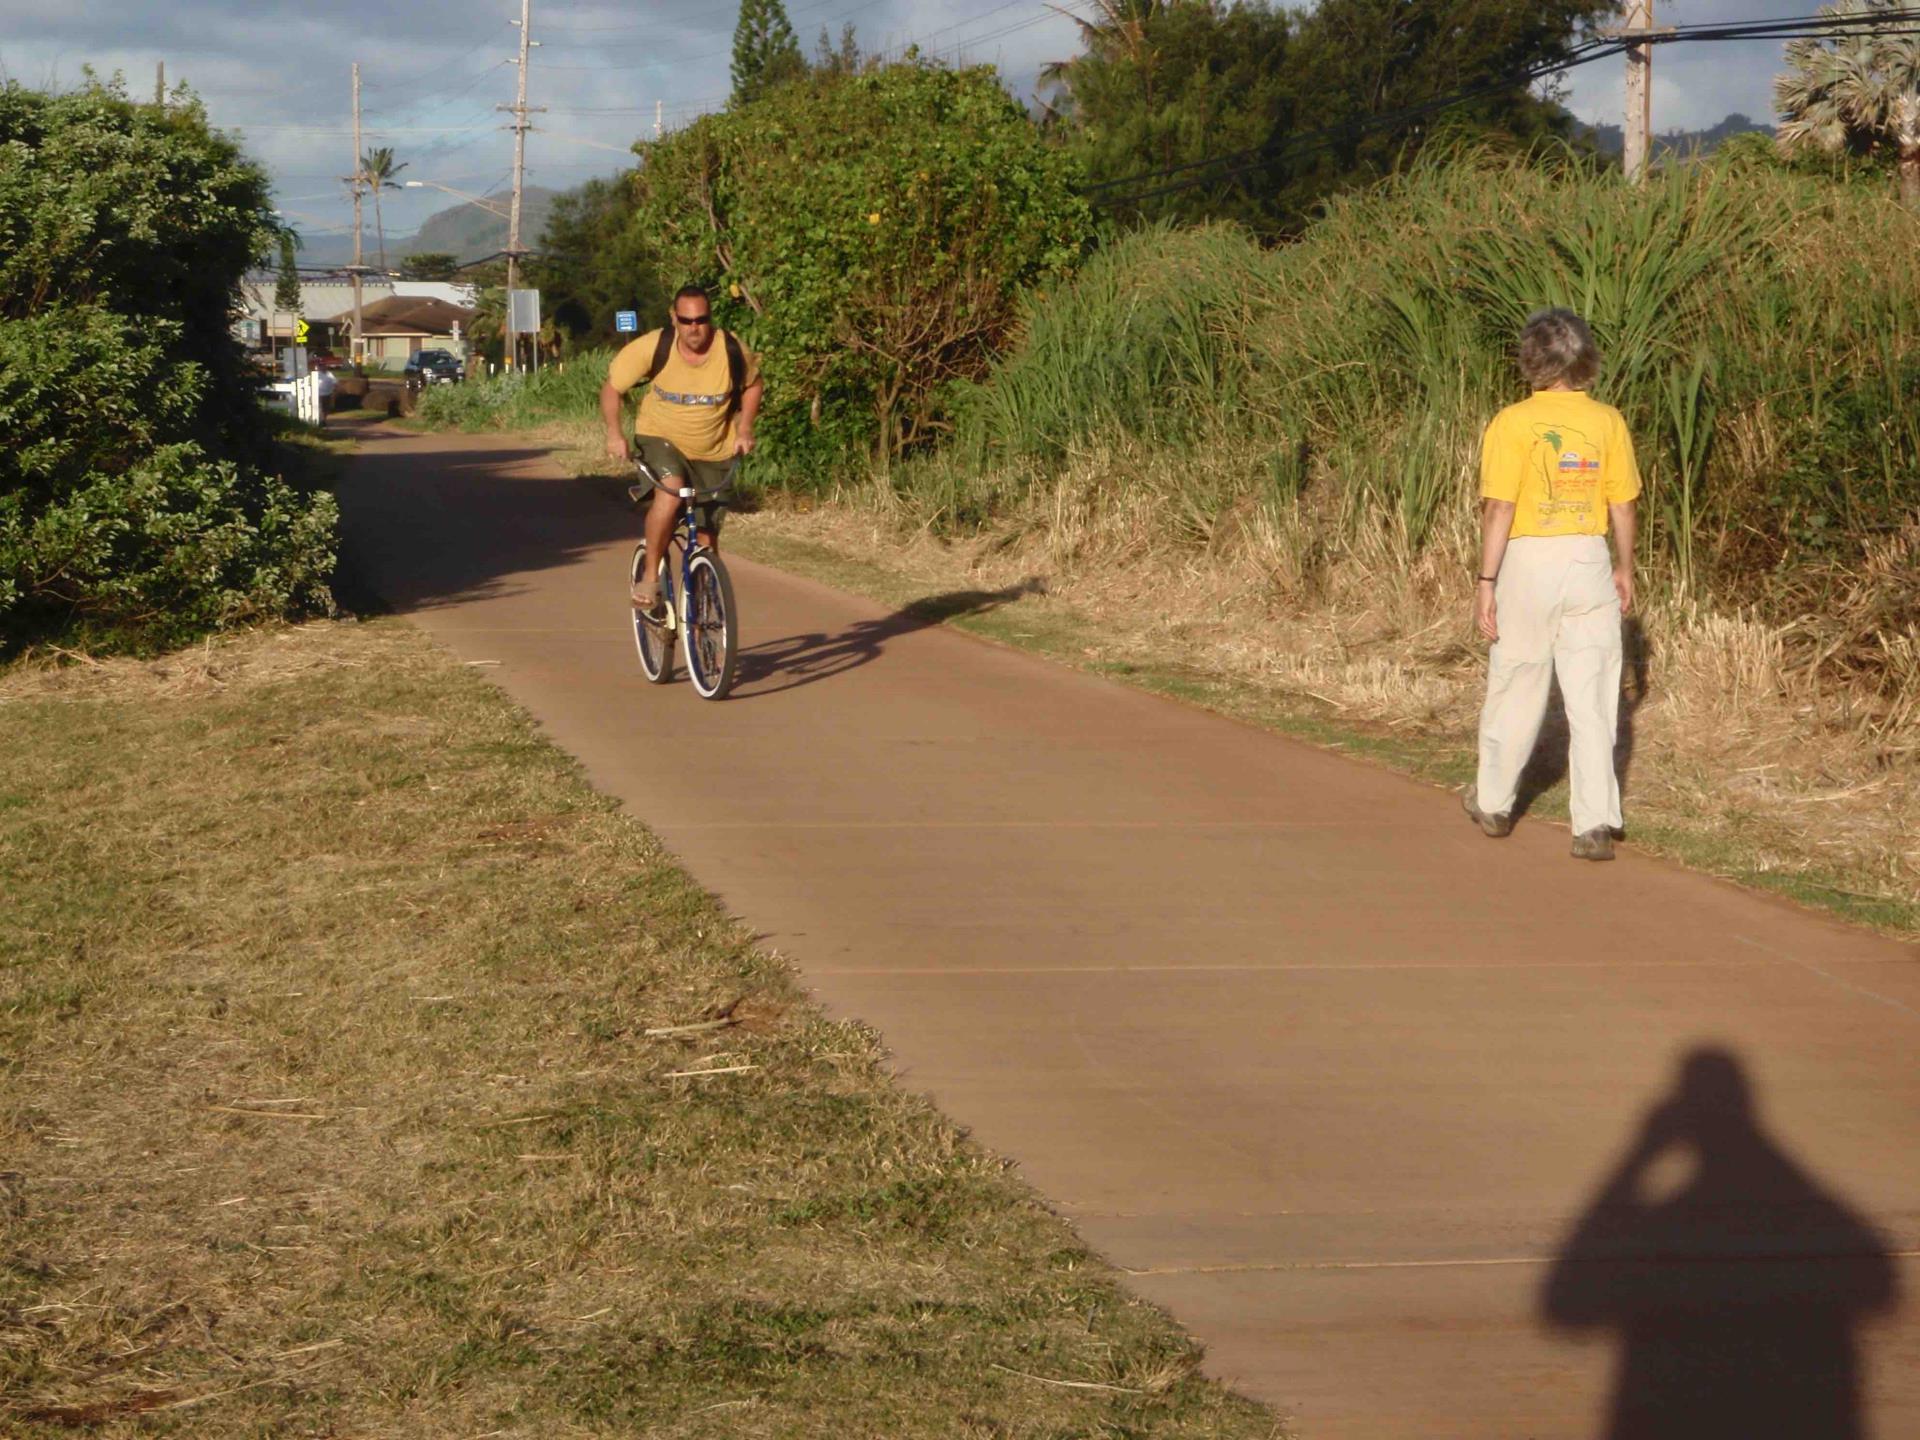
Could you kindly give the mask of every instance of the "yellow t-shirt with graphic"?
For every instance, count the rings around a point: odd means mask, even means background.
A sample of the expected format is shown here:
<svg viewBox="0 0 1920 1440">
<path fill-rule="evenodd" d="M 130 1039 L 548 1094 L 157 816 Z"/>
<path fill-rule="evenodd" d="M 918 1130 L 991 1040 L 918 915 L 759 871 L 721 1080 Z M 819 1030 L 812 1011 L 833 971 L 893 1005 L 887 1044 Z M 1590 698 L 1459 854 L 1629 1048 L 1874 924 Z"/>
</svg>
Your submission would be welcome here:
<svg viewBox="0 0 1920 1440">
<path fill-rule="evenodd" d="M 1594 401 L 1583 391 L 1542 390 L 1498 413 L 1487 427 L 1482 446 L 1481 496 L 1516 503 L 1511 536 L 1606 535 L 1608 528 L 1608 505 L 1634 500 L 1642 488 L 1625 420 L 1615 408 Z"/>
<path fill-rule="evenodd" d="M 677 342 L 670 346 L 668 358 L 642 398 L 635 421 L 635 435 L 657 436 L 671 442 L 687 459 L 707 461 L 731 459 L 734 436 L 734 417 L 727 413 L 730 379 L 724 332 L 718 330 L 701 364 L 689 363 Z M 642 381 L 658 347 L 660 331 L 656 328 L 619 350 L 610 367 L 608 382 L 623 394 Z M 759 379 L 759 359 L 742 344 L 746 373 L 739 382 L 743 390 Z"/>
</svg>

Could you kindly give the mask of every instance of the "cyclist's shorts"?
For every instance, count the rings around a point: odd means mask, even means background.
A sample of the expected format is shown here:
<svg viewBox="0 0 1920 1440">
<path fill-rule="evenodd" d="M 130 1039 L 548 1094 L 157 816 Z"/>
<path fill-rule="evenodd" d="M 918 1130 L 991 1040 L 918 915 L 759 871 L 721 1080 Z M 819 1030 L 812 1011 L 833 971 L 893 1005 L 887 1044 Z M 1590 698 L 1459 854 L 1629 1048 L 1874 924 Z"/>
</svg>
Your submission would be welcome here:
<svg viewBox="0 0 1920 1440">
<path fill-rule="evenodd" d="M 688 460 L 671 442 L 656 436 L 635 436 L 637 456 L 665 483 L 671 484 L 676 477 L 699 490 L 709 490 L 721 486 L 731 462 L 719 461 Z M 696 523 L 701 530 L 716 534 L 724 511 L 721 505 L 704 503 L 697 507 Z"/>
</svg>

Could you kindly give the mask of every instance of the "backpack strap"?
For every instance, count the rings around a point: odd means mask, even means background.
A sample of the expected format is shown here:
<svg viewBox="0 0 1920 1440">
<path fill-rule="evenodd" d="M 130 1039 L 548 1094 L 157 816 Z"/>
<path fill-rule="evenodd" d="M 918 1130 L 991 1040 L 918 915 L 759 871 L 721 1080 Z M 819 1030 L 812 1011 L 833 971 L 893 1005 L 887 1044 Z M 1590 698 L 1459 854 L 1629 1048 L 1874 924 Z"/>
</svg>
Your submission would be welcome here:
<svg viewBox="0 0 1920 1440">
<path fill-rule="evenodd" d="M 730 331 L 721 331 L 729 370 L 729 396 L 726 414 L 729 420 L 738 411 L 743 391 L 746 367 L 744 352 L 738 340 Z"/>
<path fill-rule="evenodd" d="M 670 323 L 661 328 L 653 357 L 642 378 L 650 383 L 663 368 L 669 358 L 674 338 L 672 326 Z"/>
</svg>

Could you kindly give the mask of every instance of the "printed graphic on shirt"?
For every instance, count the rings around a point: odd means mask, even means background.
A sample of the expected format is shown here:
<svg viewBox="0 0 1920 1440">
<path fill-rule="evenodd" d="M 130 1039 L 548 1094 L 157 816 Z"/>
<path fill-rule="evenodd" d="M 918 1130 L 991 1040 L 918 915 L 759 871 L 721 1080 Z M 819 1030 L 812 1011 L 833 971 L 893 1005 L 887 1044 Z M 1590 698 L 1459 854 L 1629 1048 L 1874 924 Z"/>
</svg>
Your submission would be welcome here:
<svg viewBox="0 0 1920 1440">
<path fill-rule="evenodd" d="M 1538 520 L 1551 528 L 1560 517 L 1582 518 L 1592 511 L 1602 468 L 1598 444 L 1584 432 L 1562 423 L 1547 424 L 1537 423 L 1532 426 L 1533 443 L 1529 459 L 1545 491 L 1538 505 Z"/>
</svg>

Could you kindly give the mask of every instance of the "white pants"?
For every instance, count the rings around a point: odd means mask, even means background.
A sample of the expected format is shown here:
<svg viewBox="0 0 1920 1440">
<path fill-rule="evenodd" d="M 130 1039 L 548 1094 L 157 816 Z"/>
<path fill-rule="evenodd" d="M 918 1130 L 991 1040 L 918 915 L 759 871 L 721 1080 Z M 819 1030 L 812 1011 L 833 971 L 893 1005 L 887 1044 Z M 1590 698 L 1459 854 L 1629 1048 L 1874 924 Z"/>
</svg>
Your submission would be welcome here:
<svg viewBox="0 0 1920 1440">
<path fill-rule="evenodd" d="M 1521 774 L 1533 751 L 1546 712 L 1551 680 L 1557 673 L 1569 726 L 1570 813 L 1575 835 L 1603 826 L 1621 829 L 1620 796 L 1614 760 L 1622 666 L 1621 613 L 1606 540 L 1603 536 L 1517 537 L 1510 539 L 1495 588 L 1498 641 L 1491 647 L 1487 696 L 1480 721 L 1477 803 L 1487 815 L 1511 813 Z"/>
</svg>

